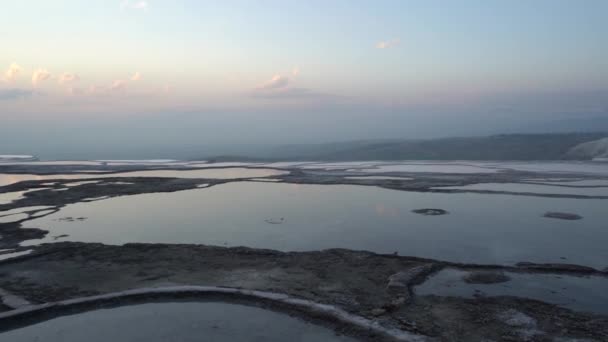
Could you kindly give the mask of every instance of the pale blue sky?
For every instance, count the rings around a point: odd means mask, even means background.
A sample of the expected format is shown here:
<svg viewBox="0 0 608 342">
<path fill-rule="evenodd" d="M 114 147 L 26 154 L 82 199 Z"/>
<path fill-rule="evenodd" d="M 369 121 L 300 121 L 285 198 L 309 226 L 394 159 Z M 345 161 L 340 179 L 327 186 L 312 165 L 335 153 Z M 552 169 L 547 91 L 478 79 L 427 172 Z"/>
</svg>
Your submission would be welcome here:
<svg viewBox="0 0 608 342">
<path fill-rule="evenodd" d="M 296 1 L 92 0 L 4 0 L 0 4 L 0 119 L 15 122 L 37 120 L 118 120 L 187 113 L 190 117 L 216 119 L 214 112 L 229 113 L 240 120 L 265 121 L 277 114 L 296 117 L 318 113 L 348 118 L 349 109 L 356 108 L 358 117 L 398 118 L 403 121 L 422 118 L 482 120 L 497 118 L 560 118 L 608 116 L 608 0 L 435 0 L 401 1 L 323 0 Z M 68 81 L 59 77 L 76 76 Z"/>
</svg>

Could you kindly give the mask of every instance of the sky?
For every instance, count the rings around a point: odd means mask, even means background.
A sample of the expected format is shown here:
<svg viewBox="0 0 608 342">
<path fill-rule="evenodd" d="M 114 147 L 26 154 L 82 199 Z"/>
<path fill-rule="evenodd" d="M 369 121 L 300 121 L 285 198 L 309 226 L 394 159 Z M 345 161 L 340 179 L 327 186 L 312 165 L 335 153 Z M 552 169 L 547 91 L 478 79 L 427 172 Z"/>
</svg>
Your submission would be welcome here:
<svg viewBox="0 0 608 342">
<path fill-rule="evenodd" d="M 293 143 L 357 139 L 408 138 L 485 134 L 532 130 L 543 131 L 608 127 L 608 0 L 377 0 L 239 1 L 149 0 L 0 0 L 0 152 L 37 149 L 42 145 L 64 148 L 82 139 L 98 140 L 97 145 L 119 141 L 123 144 L 206 144 Z"/>
</svg>

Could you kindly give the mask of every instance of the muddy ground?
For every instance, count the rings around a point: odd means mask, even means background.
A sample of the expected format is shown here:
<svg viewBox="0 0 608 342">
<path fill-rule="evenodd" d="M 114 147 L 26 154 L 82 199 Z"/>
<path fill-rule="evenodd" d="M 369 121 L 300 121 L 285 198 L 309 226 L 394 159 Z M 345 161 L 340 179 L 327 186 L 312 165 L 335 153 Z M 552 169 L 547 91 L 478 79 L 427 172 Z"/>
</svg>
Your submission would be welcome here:
<svg viewBox="0 0 608 342">
<path fill-rule="evenodd" d="M 310 252 L 284 252 L 246 248 L 230 248 L 199 245 L 133 244 L 115 246 L 89 243 L 59 242 L 34 247 L 34 253 L 0 262 L 0 288 L 35 304 L 139 288 L 178 285 L 198 285 L 240 288 L 282 293 L 320 303 L 331 304 L 350 312 L 379 322 L 383 327 L 400 329 L 443 341 L 608 341 L 608 317 L 574 311 L 529 299 L 509 297 L 480 297 L 472 299 L 432 296 L 416 296 L 412 290 L 413 286 L 422 282 L 430 275 L 448 266 L 493 272 L 505 271 L 608 276 L 607 272 L 574 265 L 537 265 L 524 263 L 516 267 L 485 265 L 466 265 L 395 255 L 380 255 L 368 252 L 339 249 Z M 0 187 L 0 193 L 46 187 L 50 189 L 25 194 L 25 198 L 0 206 L 0 211 L 30 206 L 50 206 L 57 210 L 65 205 L 101 196 L 117 196 L 156 192 L 170 192 L 196 188 L 201 184 L 216 185 L 239 180 L 154 178 L 122 178 L 104 178 L 97 184 L 84 184 L 72 187 L 65 191 L 54 191 L 75 180 L 57 181 L 53 186 L 41 185 L 52 181 L 29 181 Z M 289 175 L 271 177 L 285 182 L 316 184 L 354 184 L 376 186 L 400 190 L 458 192 L 454 190 L 435 190 L 435 186 L 453 186 L 489 182 L 516 182 L 525 178 L 549 176 L 526 172 L 509 172 L 494 174 L 397 174 L 416 178 L 412 180 L 356 180 L 344 178 L 355 174 L 345 171 L 305 171 L 292 169 Z M 48 233 L 43 229 L 24 229 L 19 226 L 25 220 L 0 225 L 0 248 L 26 249 L 18 245 L 24 240 L 41 237 Z M 359 335 L 361 340 L 377 340 L 374 336 Z M 568 198 L 597 198 L 567 194 Z M 542 194 L 517 194 L 525 196 L 557 196 Z M 37 171 L 25 168 L 11 171 L 20 172 Z M 335 326 L 348 334 L 348 327 Z M 0 310 L 11 310 L 8 306 L 0 305 Z M 130 184 L 112 184 L 119 180 Z M 70 172 L 58 168 L 56 172 Z"/>
<path fill-rule="evenodd" d="M 245 248 L 229 248 L 198 245 L 131 244 L 121 246 L 63 242 L 38 246 L 34 253 L 0 263 L 0 287 L 33 303 L 43 303 L 138 288 L 180 285 L 200 285 L 243 288 L 282 293 L 320 303 L 335 305 L 349 312 L 376 320 L 386 327 L 402 329 L 444 341 L 563 341 L 588 341 L 608 341 L 608 317 L 577 312 L 532 300 L 509 297 L 494 297 L 469 299 L 432 296 L 414 296 L 412 286 L 423 281 L 429 275 L 447 266 L 500 271 L 501 267 L 457 265 L 430 260 L 339 249 L 311 252 L 283 252 Z M 553 267 L 552 272 L 576 274 L 599 274 L 591 271 L 561 269 Z M 528 272 L 528 268 L 520 268 L 520 272 Z M 511 266 L 510 271 L 519 269 Z"/>
</svg>

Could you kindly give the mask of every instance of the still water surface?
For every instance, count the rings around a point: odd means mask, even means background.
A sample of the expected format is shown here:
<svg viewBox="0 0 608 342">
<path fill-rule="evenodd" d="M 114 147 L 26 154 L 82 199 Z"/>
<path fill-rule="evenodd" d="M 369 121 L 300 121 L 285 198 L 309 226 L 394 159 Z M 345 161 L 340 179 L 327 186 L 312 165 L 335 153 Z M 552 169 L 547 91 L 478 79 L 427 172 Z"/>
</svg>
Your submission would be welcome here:
<svg viewBox="0 0 608 342">
<path fill-rule="evenodd" d="M 415 287 L 415 293 L 419 295 L 427 295 L 450 296 L 469 298 L 477 296 L 511 296 L 535 299 L 579 311 L 585 311 L 608 315 L 608 278 L 597 276 L 575 276 L 556 274 L 535 274 L 504 272 L 511 280 L 502 283 L 492 284 L 469 284 L 462 279 L 468 275 L 468 271 L 452 269 L 448 268 L 431 277 L 421 285 Z"/>
<path fill-rule="evenodd" d="M 258 308 L 224 303 L 181 303 L 153 303 L 98 310 L 56 318 L 29 326 L 0 334 L 0 341 L 23 342 L 43 341 L 50 342 L 131 342 L 135 341 L 158 342 L 172 341 L 189 342 L 209 341 L 222 342 L 260 342 L 264 341 L 275 342 L 291 341 L 298 342 L 334 341 L 339 342 L 356 341 L 350 338 L 336 335 L 332 330 L 311 324 L 286 315 Z"/>
<path fill-rule="evenodd" d="M 55 241 L 54 236 L 68 234 L 65 240 L 117 244 L 132 242 L 165 243 L 198 243 L 211 245 L 244 246 L 292 251 L 316 250 L 336 247 L 415 256 L 462 262 L 513 264 L 521 261 L 570 263 L 602 268 L 608 266 L 608 238 L 606 201 L 595 199 L 567 199 L 501 195 L 421 193 L 390 190 L 368 186 L 336 185 L 305 185 L 278 183 L 236 182 L 200 189 L 168 193 L 127 196 L 70 205 L 51 215 L 23 223 L 27 227 L 38 227 L 51 230 L 45 239 L 25 241 L 26 245 Z M 546 211 L 572 212 L 583 216 L 583 220 L 567 221 L 542 217 Z M 411 210 L 421 208 L 440 208 L 449 211 L 449 215 L 431 216 L 415 214 Z M 58 220 L 66 217 L 87 217 L 81 221 Z"/>
</svg>

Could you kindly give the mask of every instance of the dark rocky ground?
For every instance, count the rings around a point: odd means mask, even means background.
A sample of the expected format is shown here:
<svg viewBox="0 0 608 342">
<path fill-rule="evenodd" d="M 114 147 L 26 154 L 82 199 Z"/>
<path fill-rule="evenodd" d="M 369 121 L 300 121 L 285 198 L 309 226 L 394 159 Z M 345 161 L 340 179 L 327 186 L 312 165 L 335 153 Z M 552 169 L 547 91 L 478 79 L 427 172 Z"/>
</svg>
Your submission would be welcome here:
<svg viewBox="0 0 608 342">
<path fill-rule="evenodd" d="M 386 327 L 402 329 L 444 341 L 556 341 L 557 337 L 575 340 L 604 341 L 608 339 L 608 317 L 571 311 L 557 306 L 523 298 L 495 297 L 470 299 L 432 296 L 415 296 L 412 291 L 412 286 L 423 281 L 430 274 L 451 264 L 430 260 L 339 249 L 311 252 L 283 252 L 245 248 L 229 248 L 198 245 L 131 244 L 120 246 L 110 246 L 99 244 L 63 242 L 38 246 L 34 253 L 0 263 L 0 287 L 33 303 L 43 303 L 138 288 L 181 285 L 199 285 L 242 288 L 282 293 L 320 303 L 331 304 L 355 314 L 376 320 Z M 552 272 L 572 273 L 567 270 L 552 269 Z M 486 272 L 489 267 L 478 267 Z M 461 265 L 470 268 L 476 266 Z"/>
</svg>

